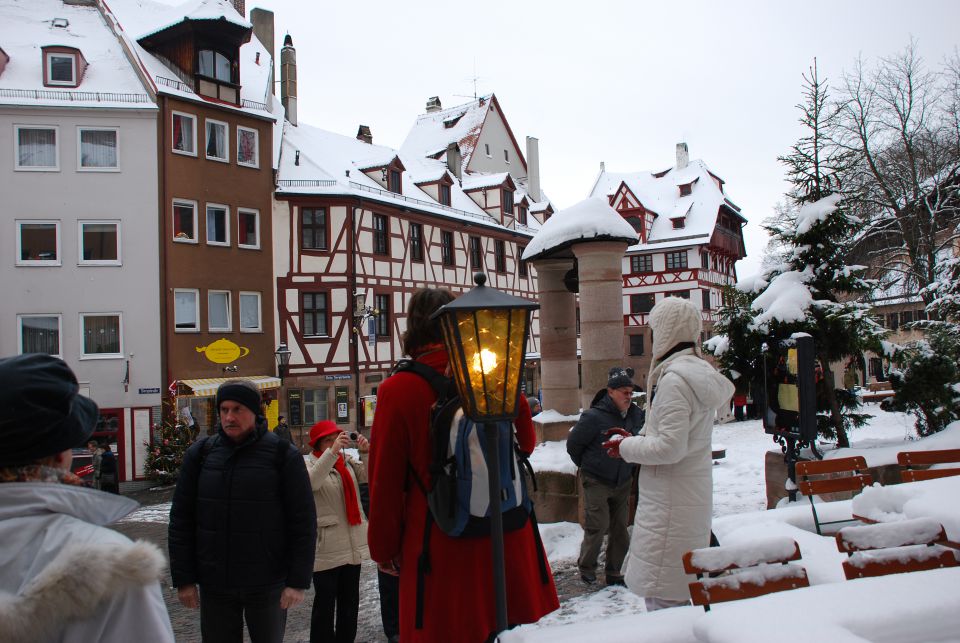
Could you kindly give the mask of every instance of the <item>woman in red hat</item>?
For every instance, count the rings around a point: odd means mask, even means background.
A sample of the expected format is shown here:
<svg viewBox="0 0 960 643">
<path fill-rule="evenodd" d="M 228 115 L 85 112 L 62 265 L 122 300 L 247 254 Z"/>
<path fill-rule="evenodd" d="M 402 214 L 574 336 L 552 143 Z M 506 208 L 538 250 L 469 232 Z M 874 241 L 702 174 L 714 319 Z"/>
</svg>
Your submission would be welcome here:
<svg viewBox="0 0 960 643">
<path fill-rule="evenodd" d="M 312 611 L 310 639 L 311 643 L 328 642 L 352 642 L 356 637 L 359 602 L 359 579 L 362 560 L 369 558 L 367 543 L 367 523 L 360 504 L 359 479 L 365 476 L 363 464 L 344 454 L 343 448 L 349 444 L 351 438 L 332 421 L 324 420 L 314 424 L 310 431 L 309 443 L 313 449 L 307 460 L 307 468 L 313 489 L 317 516 L 317 540 L 313 579 L 315 594 Z M 357 437 L 360 452 L 368 451 L 369 442 L 362 436 Z"/>
<path fill-rule="evenodd" d="M 371 434 L 370 471 L 370 550 L 382 571 L 400 575 L 400 640 L 404 643 L 432 642 L 457 643 L 478 643 L 488 640 L 496 629 L 492 566 L 490 537 L 452 538 L 432 524 L 429 545 L 429 573 L 425 573 L 422 594 L 418 596 L 418 560 L 423 551 L 427 499 L 411 479 L 429 480 L 431 460 L 430 417 L 436 394 L 424 378 L 403 370 L 389 377 L 378 390 L 378 403 Z M 549 564 L 541 575 L 535 524 L 531 522 L 504 535 L 508 623 L 512 625 L 535 622 L 559 606 Z M 407 329 L 402 339 L 404 353 L 442 373 L 447 369 L 448 359 L 438 322 L 429 319 L 433 312 L 454 299 L 447 289 L 423 289 L 414 294 L 409 303 Z M 519 396 L 519 416 L 515 421 L 520 449 L 530 453 L 535 447 L 535 434 L 526 397 Z M 423 622 L 418 626 L 416 616 L 418 598 L 422 603 Z"/>
</svg>

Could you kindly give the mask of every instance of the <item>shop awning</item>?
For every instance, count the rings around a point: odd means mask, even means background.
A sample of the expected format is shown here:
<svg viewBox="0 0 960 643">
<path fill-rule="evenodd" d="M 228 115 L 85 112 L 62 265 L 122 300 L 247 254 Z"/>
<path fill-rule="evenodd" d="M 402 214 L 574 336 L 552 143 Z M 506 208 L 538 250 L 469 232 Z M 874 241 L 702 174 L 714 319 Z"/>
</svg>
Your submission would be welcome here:
<svg viewBox="0 0 960 643">
<path fill-rule="evenodd" d="M 183 395 L 190 395 L 198 397 L 210 397 L 215 395 L 218 388 L 223 382 L 237 379 L 249 381 L 262 391 L 279 388 L 281 383 L 280 378 L 269 376 L 234 376 L 236 377 L 206 378 L 183 380 L 178 381 Z M 185 387 L 189 392 L 183 390 Z"/>
</svg>

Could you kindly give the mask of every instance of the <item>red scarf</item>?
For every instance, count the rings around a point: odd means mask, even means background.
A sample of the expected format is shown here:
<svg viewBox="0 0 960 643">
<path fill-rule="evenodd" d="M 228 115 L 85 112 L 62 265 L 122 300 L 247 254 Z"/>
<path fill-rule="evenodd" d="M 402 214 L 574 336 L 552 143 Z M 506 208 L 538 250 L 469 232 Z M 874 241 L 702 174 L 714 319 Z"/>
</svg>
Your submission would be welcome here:
<svg viewBox="0 0 960 643">
<path fill-rule="evenodd" d="M 362 522 L 359 502 L 355 486 L 354 486 L 352 477 L 349 473 L 342 453 L 338 453 L 334 468 L 339 474 L 341 478 L 342 485 L 347 518 L 349 525 L 358 525 Z M 314 450 L 313 455 L 318 458 L 325 452 Z"/>
</svg>

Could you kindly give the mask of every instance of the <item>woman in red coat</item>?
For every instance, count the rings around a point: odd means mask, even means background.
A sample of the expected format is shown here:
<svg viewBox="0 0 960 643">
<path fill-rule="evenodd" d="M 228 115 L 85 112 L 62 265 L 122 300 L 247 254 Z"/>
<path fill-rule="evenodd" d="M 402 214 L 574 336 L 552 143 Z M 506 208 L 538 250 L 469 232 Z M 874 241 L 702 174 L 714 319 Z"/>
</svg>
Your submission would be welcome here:
<svg viewBox="0 0 960 643">
<path fill-rule="evenodd" d="M 437 396 L 427 381 L 412 372 L 400 372 L 387 379 L 380 388 L 371 438 L 370 512 L 368 538 L 371 555 L 384 571 L 400 571 L 400 626 L 402 643 L 428 642 L 471 643 L 486 641 L 496 629 L 491 544 L 489 537 L 451 538 L 432 523 L 429 548 L 429 573 L 425 574 L 422 628 L 416 628 L 417 586 L 417 562 L 422 550 L 427 505 L 425 496 L 410 473 L 411 467 L 418 478 L 428 484 L 431 453 L 429 439 L 431 408 Z M 524 527 L 505 534 L 505 558 L 508 623 L 512 625 L 535 622 L 560 606 L 548 564 L 546 582 L 541 578 L 534 524 L 530 520 Z M 435 310 L 454 299 L 447 290 L 427 289 L 416 292 L 410 302 L 403 344 L 404 353 L 442 373 L 446 371 L 448 359 L 438 324 L 428 318 Z M 522 395 L 516 425 L 519 448 L 528 453 L 535 447 L 535 435 L 528 406 Z"/>
</svg>

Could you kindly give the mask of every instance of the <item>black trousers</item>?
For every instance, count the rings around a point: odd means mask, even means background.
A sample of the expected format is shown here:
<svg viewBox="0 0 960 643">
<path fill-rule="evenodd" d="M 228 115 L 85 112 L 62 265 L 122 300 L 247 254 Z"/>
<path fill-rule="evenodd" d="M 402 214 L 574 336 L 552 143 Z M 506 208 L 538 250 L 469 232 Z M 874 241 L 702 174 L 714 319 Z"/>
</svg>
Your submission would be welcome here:
<svg viewBox="0 0 960 643">
<path fill-rule="evenodd" d="M 314 572 L 313 577 L 315 593 L 311 618 L 310 643 L 352 643 L 356 638 L 359 603 L 359 593 L 360 565 L 343 565 L 335 568 L 319 572 Z"/>
<path fill-rule="evenodd" d="M 399 640 L 400 629 L 399 624 L 399 590 L 400 581 L 399 576 L 384 573 L 378 569 L 378 588 L 380 600 L 381 617 L 385 636 L 390 643 L 394 643 Z"/>
<path fill-rule="evenodd" d="M 204 643 L 241 643 L 243 639 L 243 627 L 245 621 L 249 634 L 251 643 L 281 643 L 284 636 L 287 612 L 279 607 L 282 588 L 265 592 L 252 592 L 240 590 L 215 591 L 200 587 L 201 636 Z"/>
</svg>

